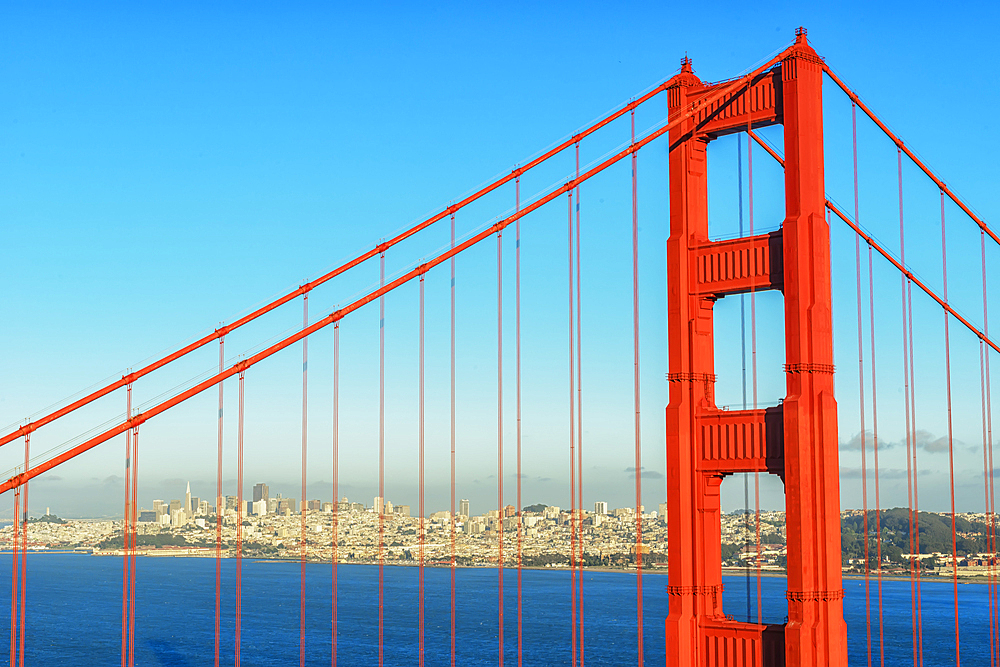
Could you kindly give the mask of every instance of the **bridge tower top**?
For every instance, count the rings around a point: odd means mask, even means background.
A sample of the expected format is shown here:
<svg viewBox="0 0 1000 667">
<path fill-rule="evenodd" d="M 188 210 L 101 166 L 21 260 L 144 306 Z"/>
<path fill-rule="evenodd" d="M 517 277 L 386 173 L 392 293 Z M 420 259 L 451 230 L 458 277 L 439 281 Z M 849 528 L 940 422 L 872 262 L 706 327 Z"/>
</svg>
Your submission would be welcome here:
<svg viewBox="0 0 1000 667">
<path fill-rule="evenodd" d="M 681 120 L 670 130 L 670 236 L 667 242 L 670 403 L 666 413 L 667 485 L 670 612 L 666 624 L 669 665 L 845 666 L 847 658 L 840 557 L 839 472 L 836 402 L 834 398 L 829 230 L 825 217 L 822 102 L 822 61 L 808 43 L 805 28 L 797 29 L 794 43 L 772 68 L 722 83 L 702 83 L 688 57 L 667 84 L 669 120 Z M 720 482 L 727 475 L 740 472 L 774 473 L 785 482 L 787 540 L 788 618 L 785 624 L 735 623 L 722 614 Z M 721 297 L 765 290 L 782 291 L 785 301 L 786 396 L 777 408 L 724 411 L 715 406 L 714 305 Z M 750 237 L 712 242 L 708 234 L 707 144 L 720 136 L 778 124 L 784 127 L 785 167 L 785 217 L 780 231 L 754 236 L 751 210 Z M 747 645 L 757 655 L 750 663 L 734 662 Z"/>
</svg>

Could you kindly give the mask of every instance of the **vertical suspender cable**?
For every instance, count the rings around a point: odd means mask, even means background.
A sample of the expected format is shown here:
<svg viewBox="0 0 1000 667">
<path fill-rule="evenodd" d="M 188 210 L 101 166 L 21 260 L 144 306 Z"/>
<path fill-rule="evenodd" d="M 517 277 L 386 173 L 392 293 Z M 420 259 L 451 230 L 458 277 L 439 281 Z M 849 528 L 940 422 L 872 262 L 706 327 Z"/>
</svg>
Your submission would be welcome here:
<svg viewBox="0 0 1000 667">
<path fill-rule="evenodd" d="M 379 322 L 379 342 L 380 346 L 379 357 L 379 474 L 378 484 L 379 492 L 379 507 L 374 508 L 378 516 L 378 545 L 377 549 L 378 559 L 378 666 L 382 667 L 384 663 L 384 557 L 383 549 L 384 541 L 384 473 L 385 413 L 385 298 L 383 294 L 379 298 L 380 317 Z M 383 250 L 380 254 L 380 288 L 385 285 L 385 254 Z"/>
<path fill-rule="evenodd" d="M 989 566 L 991 595 L 991 651 L 993 658 L 992 664 L 1000 664 L 1000 616 L 996 574 L 994 558 L 997 549 L 995 493 L 993 450 L 991 394 L 990 357 L 990 349 L 984 346 L 984 386 L 986 433 L 986 442 L 988 446 L 988 491 L 987 512 L 989 527 L 991 561 Z M 989 338 L 989 319 L 987 295 L 987 273 L 985 232 L 981 229 L 981 250 L 983 293 L 984 335 Z"/>
<path fill-rule="evenodd" d="M 124 502 L 124 506 L 122 530 L 122 606 L 121 629 L 121 667 L 127 667 L 128 643 L 128 593 L 129 571 L 129 540 L 128 536 L 131 499 L 131 429 L 125 431 Z M 126 419 L 132 418 L 131 406 L 132 386 L 130 382 L 126 388 Z M 25 467 L 27 471 L 27 460 Z"/>
<path fill-rule="evenodd" d="M 567 236 L 568 260 L 568 338 L 569 360 L 569 388 L 570 484 L 570 575 L 571 589 L 570 593 L 571 611 L 571 636 L 572 666 L 576 667 L 578 652 L 577 647 L 578 633 L 576 593 L 577 593 L 575 560 L 576 556 L 576 478 L 576 449 L 575 388 L 574 300 L 574 278 L 573 267 L 574 263 L 573 242 L 573 194 L 571 190 L 567 195 L 568 232 Z"/>
<path fill-rule="evenodd" d="M 637 152 L 633 151 L 631 159 L 632 173 L 631 191 L 632 201 L 632 258 L 633 280 L 633 340 L 634 362 L 634 407 L 635 429 L 635 478 L 636 500 L 635 514 L 636 530 L 636 583 L 637 663 L 640 667 L 644 665 L 642 554 L 641 443 L 640 394 L 639 304 L 638 232 L 637 183 Z M 635 115 L 634 108 L 631 112 L 631 144 L 635 144 Z"/>
<path fill-rule="evenodd" d="M 21 497 L 21 534 L 20 575 L 20 608 L 19 631 L 19 666 L 23 667 L 24 663 L 25 641 L 26 586 L 26 568 L 28 537 L 28 518 L 29 514 L 28 493 L 28 481 L 24 482 Z M 30 451 L 30 438 L 25 436 L 25 471 L 29 469 Z"/>
<path fill-rule="evenodd" d="M 758 625 L 762 624 L 762 607 L 761 560 L 762 555 L 761 540 L 760 495 L 759 472 L 755 471 L 754 476 L 755 510 L 756 580 L 756 599 L 757 621 Z M 751 365 L 752 387 L 752 409 L 757 411 L 758 405 L 757 376 L 756 321 L 756 294 L 753 271 L 751 274 L 750 296 L 751 314 Z M 748 148 L 748 210 L 749 236 L 754 236 L 753 168 L 751 135 L 749 130 L 751 126 L 748 118 L 747 144 Z M 759 647 L 758 654 L 763 650 Z"/>
<path fill-rule="evenodd" d="M 875 323 L 873 265 L 872 248 L 869 242 L 868 249 L 869 291 L 869 326 L 871 347 L 872 413 L 874 460 L 875 501 L 876 505 L 876 544 L 878 591 L 878 609 L 880 665 L 884 667 L 885 656 L 884 651 L 883 604 L 882 571 L 882 548 L 880 496 L 880 473 L 878 443 L 878 425 L 876 369 Z"/>
<path fill-rule="evenodd" d="M 955 651 L 956 667 L 961 667 L 960 647 L 959 618 L 957 568 L 957 532 L 956 528 L 954 465 L 951 377 L 949 315 L 945 310 L 944 315 L 947 408 L 948 422 L 949 466 L 951 513 L 953 589 L 955 620 L 954 618 L 955 640 Z M 942 266 L 943 276 L 943 296 L 945 303 L 948 303 L 948 287 L 944 192 L 940 191 L 941 211 Z"/>
<path fill-rule="evenodd" d="M 523 554 L 523 527 L 521 481 L 521 447 L 522 443 L 521 381 L 521 253 L 520 217 L 515 224 L 516 243 L 515 248 L 515 330 L 516 414 L 516 470 L 517 474 L 516 491 L 517 541 L 518 580 L 517 585 L 518 596 L 517 624 L 518 630 L 518 667 L 522 666 L 523 635 L 522 630 L 522 576 Z M 520 211 L 520 175 L 515 180 L 515 213 Z"/>
<path fill-rule="evenodd" d="M 984 502 L 987 524 L 991 524 L 990 479 L 991 475 L 988 459 L 987 413 L 986 400 L 985 356 L 986 350 L 985 341 L 979 340 L 981 388 L 981 405 L 983 448 L 984 491 Z M 995 619 L 994 608 L 992 567 L 990 563 L 987 572 L 987 592 L 989 612 L 989 626 L 991 666 L 995 664 L 994 625 Z M 988 527 L 986 539 L 986 553 L 992 554 L 994 550 L 992 538 L 992 532 Z"/>
<path fill-rule="evenodd" d="M 504 663 L 504 599 L 503 570 L 504 566 L 503 545 L 504 532 L 503 527 L 504 516 L 503 493 L 503 371 L 502 316 L 502 231 L 497 231 L 497 421 L 498 503 L 499 513 L 497 525 L 498 531 L 498 663 L 501 667 Z"/>
<path fill-rule="evenodd" d="M 135 598 L 136 560 L 137 512 L 138 450 L 138 425 L 132 429 L 132 461 L 131 472 L 132 476 L 131 493 L 131 510 L 130 517 L 131 521 L 130 534 L 130 574 L 129 597 L 129 650 L 128 661 L 129 667 L 134 667 L 134 652 L 135 612 L 134 608 Z"/>
<path fill-rule="evenodd" d="M 218 386 L 217 447 L 217 487 L 216 510 L 216 566 L 215 611 L 215 667 L 219 667 L 220 659 L 221 593 L 221 556 L 222 534 L 222 520 L 224 512 L 224 507 L 222 487 L 223 471 L 223 389 L 224 383 L 220 382 Z M 219 372 L 224 371 L 224 335 L 219 340 Z"/>
<path fill-rule="evenodd" d="M 741 293 L 740 298 L 741 364 L 742 398 L 742 410 L 747 409 L 746 326 L 745 295 Z M 743 238 L 743 199 L 742 142 L 737 138 L 738 196 L 738 208 L 739 236 Z M 748 554 L 750 543 L 749 510 L 749 473 L 743 473 L 744 493 L 744 555 Z M 750 572 L 750 559 L 745 557 L 746 623 L 751 622 L 751 595 Z"/>
<path fill-rule="evenodd" d="M 871 632 L 869 531 L 869 524 L 867 498 L 867 478 L 865 412 L 864 381 L 864 350 L 862 304 L 860 235 L 855 235 L 856 265 L 856 287 L 859 376 L 860 438 L 863 515 L 865 590 L 865 612 L 867 636 L 867 665 L 871 667 L 872 661 Z M 856 105 L 852 102 L 852 141 L 854 200 L 854 223 L 859 224 L 858 168 L 857 141 Z"/>
<path fill-rule="evenodd" d="M 451 274 L 450 297 L 450 380 L 451 387 L 450 400 L 450 489 L 451 511 L 451 552 L 450 575 L 450 667 L 456 667 L 456 603 L 455 599 L 456 555 L 456 443 L 456 379 L 455 328 L 456 280 L 455 257 L 449 260 Z M 455 247 L 455 215 L 451 214 L 451 248 Z"/>
<path fill-rule="evenodd" d="M 425 445 L 425 403 L 424 390 L 425 380 L 424 369 L 425 329 L 424 325 L 425 313 L 425 296 L 424 275 L 422 273 L 419 281 L 419 348 L 418 355 L 419 359 L 418 440 L 418 462 L 419 480 L 418 484 L 419 500 L 419 520 L 420 526 L 419 537 L 418 572 L 418 664 L 423 667 L 424 663 L 424 624 L 425 620 L 424 597 L 424 566 L 426 533 L 424 495 L 425 486 L 424 473 Z"/>
<path fill-rule="evenodd" d="M 299 592 L 300 614 L 300 667 L 305 667 L 305 575 L 306 553 L 307 523 L 307 487 L 308 395 L 308 336 L 302 339 L 302 411 L 301 434 L 301 500 L 299 508 L 300 514 L 300 588 Z M 308 327 L 308 292 L 303 297 L 303 328 Z"/>
<path fill-rule="evenodd" d="M 910 403 L 911 425 L 914 433 L 911 451 L 912 458 L 913 504 L 913 524 L 912 531 L 915 550 L 915 554 L 920 554 L 918 471 L 916 431 L 915 374 L 915 351 L 913 331 L 912 292 L 912 281 L 907 281 L 907 313 L 910 389 Z M 919 665 L 923 667 L 922 597 L 922 561 L 918 560 L 915 568 L 916 582 L 915 586 L 916 596 L 917 642 Z"/>
<path fill-rule="evenodd" d="M 338 654 L 338 613 L 339 609 L 338 588 L 339 542 L 339 502 L 338 498 L 339 488 L 339 392 L 340 358 L 339 350 L 340 324 L 339 320 L 334 324 L 333 339 L 333 423 L 332 446 L 332 484 L 333 488 L 332 521 L 332 538 L 331 545 L 332 549 L 331 564 L 332 569 L 331 614 L 331 667 L 336 667 Z"/>
<path fill-rule="evenodd" d="M 913 465 L 912 451 L 916 445 L 914 438 L 914 417 L 911 413 L 910 353 L 908 333 L 908 308 L 909 280 L 905 273 L 901 272 L 901 302 L 902 342 L 904 386 L 904 403 L 908 505 L 908 541 L 910 553 L 916 554 L 914 522 L 914 493 L 915 471 Z M 911 595 L 911 637 L 913 664 L 917 667 L 919 661 L 918 634 L 917 624 L 918 618 L 915 560 L 912 556 L 909 560 L 909 568 Z M 900 259 L 902 265 L 906 267 L 905 252 L 904 215 L 901 149 L 897 148 L 899 209 Z"/>
<path fill-rule="evenodd" d="M 243 493 L 243 451 L 244 429 L 244 389 L 245 369 L 238 374 L 238 419 L 237 442 L 237 486 L 236 521 L 236 567 L 235 578 L 236 600 L 235 627 L 235 667 L 240 667 L 241 657 L 242 603 L 242 547 Z"/>
<path fill-rule="evenodd" d="M 18 545 L 20 526 L 21 488 L 15 486 L 13 516 L 12 551 L 11 596 L 10 647 L 10 667 L 15 667 L 16 663 L 17 629 L 17 624 L 18 577 L 19 573 L 18 564 Z M 30 434 L 26 434 L 26 440 L 30 438 Z"/>
<path fill-rule="evenodd" d="M 580 667 L 584 666 L 584 616 L 583 581 L 584 551 L 583 528 L 583 464 L 582 393 L 582 315 L 581 276 L 580 223 L 580 190 L 578 184 L 575 189 L 576 199 L 576 287 L 577 381 L 577 447 L 578 539 L 578 576 L 577 580 L 578 588 L 577 600 L 579 608 L 578 614 L 579 632 L 578 642 L 579 662 Z M 580 176 L 579 142 L 576 142 L 576 178 Z"/>
</svg>

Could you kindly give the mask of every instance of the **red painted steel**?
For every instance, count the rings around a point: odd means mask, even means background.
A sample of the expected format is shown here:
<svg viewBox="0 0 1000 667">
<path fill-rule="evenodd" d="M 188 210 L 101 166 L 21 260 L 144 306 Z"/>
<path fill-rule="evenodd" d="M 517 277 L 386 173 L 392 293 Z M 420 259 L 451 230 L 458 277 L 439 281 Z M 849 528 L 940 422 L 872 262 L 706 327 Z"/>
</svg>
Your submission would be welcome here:
<svg viewBox="0 0 1000 667">
<path fill-rule="evenodd" d="M 786 395 L 782 407 L 788 553 L 788 622 L 783 626 L 769 626 L 768 633 L 783 634 L 784 651 L 758 654 L 766 664 L 811 665 L 846 665 L 846 626 L 843 619 L 840 550 L 839 477 L 833 373 L 829 233 L 824 211 L 822 112 L 822 62 L 806 41 L 804 31 L 798 31 L 795 45 L 782 54 L 780 65 L 766 75 L 773 82 L 780 81 L 781 95 L 774 95 L 774 113 L 756 115 L 752 102 L 738 124 L 744 127 L 780 121 L 784 124 L 786 216 L 782 230 L 782 284 L 785 300 Z M 702 470 L 697 449 L 700 414 L 714 409 L 713 295 L 706 295 L 697 284 L 697 250 L 709 244 L 708 233 L 706 145 L 716 137 L 691 117 L 671 130 L 670 179 L 671 234 L 667 244 L 670 386 L 670 403 L 667 409 L 667 486 L 670 613 L 666 621 L 667 665 L 738 664 L 725 653 L 714 654 L 707 639 L 728 623 L 721 608 L 720 521 L 719 486 L 724 475 L 747 469 Z M 681 72 L 668 82 L 668 103 L 672 119 L 706 89 L 685 59 Z"/>
</svg>

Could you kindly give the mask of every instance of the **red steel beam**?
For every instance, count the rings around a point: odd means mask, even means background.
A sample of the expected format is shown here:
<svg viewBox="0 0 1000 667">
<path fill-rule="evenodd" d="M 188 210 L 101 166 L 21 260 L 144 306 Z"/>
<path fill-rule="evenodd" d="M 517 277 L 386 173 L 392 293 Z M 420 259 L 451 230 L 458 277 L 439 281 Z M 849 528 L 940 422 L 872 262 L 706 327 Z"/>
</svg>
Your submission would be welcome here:
<svg viewBox="0 0 1000 667">
<path fill-rule="evenodd" d="M 989 236 L 1000 245 L 1000 237 L 992 230 L 955 194 L 950 190 L 944 182 L 940 179 L 905 145 L 903 141 L 894 134 L 828 66 L 824 62 L 823 67 L 825 72 L 872 121 L 894 142 L 896 146 L 906 154 L 927 176 Z"/>
<path fill-rule="evenodd" d="M 876 250 L 906 277 L 919 287 L 948 313 L 965 326 L 973 333 L 996 351 L 1000 353 L 1000 346 L 956 311 L 945 301 L 897 260 L 872 237 L 866 233 L 831 201 L 827 199 L 826 204 L 828 209 L 836 215 L 864 240 Z M 754 132 L 750 130 L 750 136 L 773 157 L 784 167 L 784 161 L 780 155 Z"/>
<path fill-rule="evenodd" d="M 711 95 L 696 102 L 687 111 L 668 123 L 560 187 L 460 244 L 448 249 L 429 261 L 312 324 L 185 391 L 146 410 L 62 453 L 0 483 L 0 494 L 16 487 L 43 473 L 152 418 L 231 377 L 335 322 L 365 305 L 428 271 L 505 228 L 519 219 L 577 187 L 584 182 L 668 132 L 694 114 L 702 107 L 745 85 L 754 77 L 782 60 L 790 49 L 785 49 L 767 62 Z M 304 285 L 294 292 L 272 303 L 286 302 L 318 285 L 320 279 Z M 235 326 L 222 328 L 183 349 L 189 352 L 198 344 L 213 340 L 220 331 L 231 331 Z M 380 244 L 375 250 L 348 263 L 353 265 L 363 261 L 361 257 L 374 257 L 387 244 Z M 136 371 L 113 385 L 124 386 L 140 376 Z M 0 440 L 0 446 L 22 435 L 22 428 Z M 524 169 L 518 169 L 505 179 L 519 175 Z M 426 221 L 408 231 L 414 230 L 432 223 Z M 182 356 L 179 350 L 169 357 L 175 358 Z M 81 406 L 85 398 L 70 405 Z M 168 362 L 161 360 L 146 368 L 159 363 L 159 367 Z M 443 215 L 448 215 L 457 205 L 449 208 Z M 485 188 L 471 198 L 489 191 Z M 468 198 L 459 204 L 464 205 L 473 199 Z M 57 418 L 50 415 L 47 423 Z M 33 422 L 36 429 L 42 422 Z M 530 163 L 533 167 L 541 157 Z M 402 234 L 392 241 L 405 238 Z M 259 313 L 272 304 L 254 312 Z M 113 390 L 108 388 L 101 396 Z M 570 146 L 572 141 L 560 145 Z M 90 395 L 96 397 L 101 390 Z M 60 413 L 65 414 L 66 407 Z"/>
</svg>

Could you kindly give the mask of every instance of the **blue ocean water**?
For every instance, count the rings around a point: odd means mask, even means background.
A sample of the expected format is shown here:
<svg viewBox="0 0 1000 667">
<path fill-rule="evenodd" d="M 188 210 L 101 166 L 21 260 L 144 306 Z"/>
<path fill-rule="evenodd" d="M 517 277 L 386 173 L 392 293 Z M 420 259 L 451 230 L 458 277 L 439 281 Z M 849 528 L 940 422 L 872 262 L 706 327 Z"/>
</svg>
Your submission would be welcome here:
<svg viewBox="0 0 1000 667">
<path fill-rule="evenodd" d="M 81 665 L 116 664 L 120 660 L 122 559 L 70 554 L 29 554 L 28 597 L 25 665 Z M 137 567 L 135 664 L 179 666 L 212 664 L 214 658 L 215 560 L 198 558 L 138 558 Z M 244 665 L 278 665 L 299 664 L 299 563 L 244 560 L 241 657 Z M 584 576 L 586 662 L 591 666 L 636 664 L 635 573 L 587 572 Z M 523 570 L 523 657 L 525 665 L 570 665 L 570 573 L 564 570 Z M 456 571 L 457 665 L 496 665 L 498 656 L 498 578 L 496 569 L 460 569 Z M 378 635 L 378 567 L 369 565 L 339 566 L 339 665 L 377 665 Z M 418 569 L 414 567 L 386 567 L 384 573 L 385 665 L 416 665 Z M 923 584 L 925 665 L 954 664 L 954 609 L 950 582 L 933 582 Z M 331 565 L 306 564 L 307 665 L 330 665 Z M 448 665 L 450 654 L 450 571 L 446 568 L 425 568 L 425 648 L 427 665 Z M 978 583 L 959 586 L 962 665 L 987 665 L 989 661 L 987 587 Z M 910 665 L 910 582 L 886 581 L 882 587 L 886 665 Z M 667 616 L 666 575 L 648 573 L 643 576 L 645 658 L 648 665 L 664 665 L 663 619 Z M 851 665 L 867 665 L 864 581 L 844 581 Z M 517 664 L 517 571 L 504 572 L 505 663 Z M 223 560 L 222 662 L 233 664 L 234 560 Z M 786 612 L 784 578 L 761 579 L 764 622 L 783 622 Z M 725 577 L 724 611 L 741 621 L 747 614 L 746 582 L 742 576 Z M 877 589 L 872 581 L 874 664 L 878 664 Z M 756 619 L 756 580 L 751 578 L 751 618 Z M 10 609 L 9 585 L 0 597 L 0 610 Z M 10 554 L 0 555 L 0 572 L 10 572 Z"/>
</svg>

